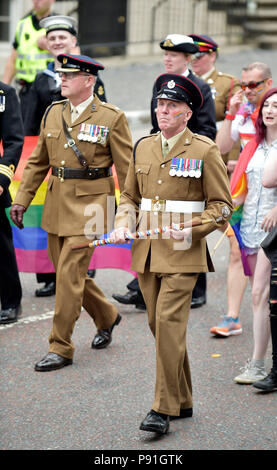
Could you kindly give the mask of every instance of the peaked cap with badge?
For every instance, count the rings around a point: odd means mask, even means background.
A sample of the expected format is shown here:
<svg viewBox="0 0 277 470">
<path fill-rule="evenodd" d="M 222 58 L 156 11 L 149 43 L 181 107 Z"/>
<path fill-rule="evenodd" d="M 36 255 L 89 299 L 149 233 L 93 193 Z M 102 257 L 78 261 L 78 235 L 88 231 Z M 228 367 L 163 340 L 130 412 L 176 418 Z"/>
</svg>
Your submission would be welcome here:
<svg viewBox="0 0 277 470">
<path fill-rule="evenodd" d="M 218 49 L 218 45 L 213 39 L 206 35 L 204 35 L 190 34 L 189 37 L 193 39 L 194 43 L 199 47 L 199 52 L 210 52 L 217 51 Z"/>
<path fill-rule="evenodd" d="M 67 31 L 72 34 L 72 35 L 77 36 L 77 20 L 74 18 L 66 16 L 58 15 L 54 15 L 56 16 L 51 16 L 41 19 L 39 24 L 42 29 L 43 27 L 46 31 L 46 35 L 51 32 L 57 30 L 63 30 Z"/>
<path fill-rule="evenodd" d="M 195 83 L 185 76 L 173 73 L 166 73 L 160 75 L 156 80 L 156 85 L 158 93 L 157 95 L 157 99 L 166 99 L 176 101 L 183 101 L 193 110 L 201 107 L 203 103 L 203 97 L 201 91 Z"/>
<path fill-rule="evenodd" d="M 192 38 L 188 36 L 177 34 L 169 34 L 164 40 L 160 42 L 160 47 L 165 50 L 169 50 L 186 53 L 189 54 L 194 54 L 198 52 L 199 48 L 194 42 Z"/>
<path fill-rule="evenodd" d="M 57 69 L 57 72 L 65 73 L 70 72 L 83 72 L 97 76 L 99 70 L 104 70 L 105 67 L 94 59 L 85 55 L 60 54 L 57 58 L 60 63 L 62 64 L 60 68 Z"/>
</svg>

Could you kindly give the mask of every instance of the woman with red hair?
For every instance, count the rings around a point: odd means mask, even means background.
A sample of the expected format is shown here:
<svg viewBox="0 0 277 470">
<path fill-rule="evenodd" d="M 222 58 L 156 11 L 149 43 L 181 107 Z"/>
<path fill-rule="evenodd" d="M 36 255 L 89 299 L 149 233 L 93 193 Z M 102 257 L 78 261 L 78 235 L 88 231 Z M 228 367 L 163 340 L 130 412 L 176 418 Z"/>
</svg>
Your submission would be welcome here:
<svg viewBox="0 0 277 470">
<path fill-rule="evenodd" d="M 267 377 L 254 383 L 253 386 L 261 390 L 269 392 L 277 390 L 277 240 L 276 229 L 272 230 L 263 244 L 263 248 L 271 263 L 270 290 L 269 302 L 270 314 L 270 321 L 272 345 L 272 368 Z M 262 184 L 267 188 L 277 187 L 277 151 L 272 152 L 266 163 L 263 174 Z M 274 94 L 272 96 L 272 101 L 273 113 L 271 117 L 271 126 L 276 125 L 277 103 L 277 88 Z M 274 225 L 275 227 L 277 223 L 275 218 Z"/>
<path fill-rule="evenodd" d="M 260 245 L 267 233 L 277 222 L 277 187 L 265 188 L 262 184 L 263 173 L 266 162 L 277 149 L 277 88 L 272 88 L 264 96 L 261 102 L 258 116 L 255 124 L 256 128 L 256 135 L 243 149 L 231 181 L 231 189 L 235 205 L 243 204 L 239 232 L 239 241 L 248 265 L 249 271 L 248 273 L 252 290 L 253 332 L 254 346 L 252 358 L 248 360 L 242 373 L 233 379 L 238 383 L 251 384 L 266 377 L 264 358 L 266 353 L 270 335 L 269 308 L 269 295 L 271 264 Z"/>
</svg>

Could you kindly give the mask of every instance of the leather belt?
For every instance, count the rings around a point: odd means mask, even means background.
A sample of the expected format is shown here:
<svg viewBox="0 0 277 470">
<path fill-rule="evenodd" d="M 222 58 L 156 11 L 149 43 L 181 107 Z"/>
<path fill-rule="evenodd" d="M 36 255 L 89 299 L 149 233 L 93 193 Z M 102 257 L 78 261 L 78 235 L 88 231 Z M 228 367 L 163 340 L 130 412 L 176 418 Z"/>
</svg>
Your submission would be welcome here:
<svg viewBox="0 0 277 470">
<path fill-rule="evenodd" d="M 73 150 L 79 162 L 83 168 L 88 169 L 88 163 L 86 159 L 82 153 L 76 145 L 75 141 L 72 137 L 68 130 L 68 129 L 62 113 L 62 119 L 65 137 L 66 137 L 69 147 Z M 67 103 L 66 102 L 63 108 L 64 110 L 67 105 L 69 104 Z"/>
<path fill-rule="evenodd" d="M 111 176 L 112 174 L 111 168 L 95 168 L 77 169 L 73 169 L 62 167 L 52 167 L 52 175 L 58 177 L 61 181 L 65 179 L 87 179 L 92 180 Z"/>
<path fill-rule="evenodd" d="M 180 201 L 153 199 L 141 198 L 141 204 L 140 209 L 144 211 L 173 212 L 179 213 L 183 213 L 202 212 L 205 207 L 205 201 Z"/>
</svg>

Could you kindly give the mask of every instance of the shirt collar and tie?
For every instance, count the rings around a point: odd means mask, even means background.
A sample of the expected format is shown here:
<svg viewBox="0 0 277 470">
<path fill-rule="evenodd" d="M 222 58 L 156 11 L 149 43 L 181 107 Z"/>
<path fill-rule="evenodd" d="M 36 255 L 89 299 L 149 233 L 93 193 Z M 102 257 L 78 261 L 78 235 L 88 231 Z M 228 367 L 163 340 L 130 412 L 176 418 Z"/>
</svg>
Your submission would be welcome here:
<svg viewBox="0 0 277 470">
<path fill-rule="evenodd" d="M 163 158 L 167 158 L 166 157 L 168 153 L 174 146 L 183 133 L 185 132 L 186 128 L 179 133 L 172 137 L 168 139 L 165 138 L 161 132 L 161 141 Z"/>
<path fill-rule="evenodd" d="M 74 123 L 76 119 L 80 118 L 79 117 L 82 113 L 93 100 L 94 99 L 94 95 L 92 94 L 89 98 L 76 106 L 74 106 L 70 101 L 71 118 L 71 122 Z"/>
</svg>

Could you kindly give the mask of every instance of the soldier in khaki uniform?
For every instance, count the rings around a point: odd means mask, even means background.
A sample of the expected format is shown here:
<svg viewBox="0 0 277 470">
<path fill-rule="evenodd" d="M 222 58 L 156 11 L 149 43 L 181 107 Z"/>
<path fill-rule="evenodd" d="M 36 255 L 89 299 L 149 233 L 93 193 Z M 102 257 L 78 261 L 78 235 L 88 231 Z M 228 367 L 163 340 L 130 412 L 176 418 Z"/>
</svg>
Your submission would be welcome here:
<svg viewBox="0 0 277 470">
<path fill-rule="evenodd" d="M 186 331 L 192 293 L 199 272 L 214 271 L 205 240 L 207 234 L 225 224 L 231 215 L 232 205 L 226 169 L 216 145 L 209 138 L 192 133 L 186 126 L 194 110 L 201 106 L 202 95 L 198 87 L 190 79 L 178 74 L 161 74 L 156 81 L 158 92 L 157 118 L 161 132 L 142 138 L 136 145 L 133 159 L 131 160 L 115 223 L 116 229 L 112 234 L 113 241 L 120 243 L 128 236 L 128 232 L 134 230 L 133 221 L 139 222 L 139 231 L 144 233 L 147 229 L 189 219 L 200 222 L 199 226 L 182 230 L 171 228 L 164 233 L 143 239 L 134 240 L 132 247 L 133 269 L 138 272 L 139 283 L 146 303 L 150 328 L 155 338 L 156 346 L 156 382 L 154 402 L 151 410 L 141 424 L 140 429 L 164 434 L 169 430 L 169 416 L 187 417 L 192 415 L 192 390 L 186 342 Z M 201 224 L 208 219 L 209 223 Z"/>
<path fill-rule="evenodd" d="M 93 238 L 111 229 L 111 221 L 106 220 L 110 209 L 111 219 L 114 214 L 114 205 L 111 209 L 109 202 L 114 196 L 114 182 L 111 172 L 111 167 L 114 162 L 117 172 L 119 184 L 122 191 L 132 150 L 132 142 L 127 120 L 123 112 L 113 105 L 101 102 L 93 92 L 93 88 L 98 70 L 105 68 L 101 64 L 86 56 L 62 54 L 58 58 L 61 63 L 62 95 L 69 99 L 53 103 L 47 110 L 42 121 L 40 134 L 37 146 L 28 160 L 18 192 L 11 210 L 11 217 L 16 225 L 22 229 L 23 214 L 30 204 L 38 188 L 50 169 L 51 173 L 48 184 L 41 225 L 48 233 L 48 250 L 57 274 L 55 311 L 52 330 L 49 339 L 50 346 L 48 355 L 34 367 L 38 371 L 47 371 L 60 368 L 72 363 L 74 348 L 71 338 L 74 326 L 83 305 L 95 323 L 98 331 L 92 342 L 92 347 L 98 349 L 106 347 L 111 341 L 113 327 L 118 324 L 121 318 L 116 309 L 107 299 L 91 278 L 86 275 L 92 253 L 90 248 L 72 251 L 72 246 L 87 241 L 87 236 Z"/>
</svg>

